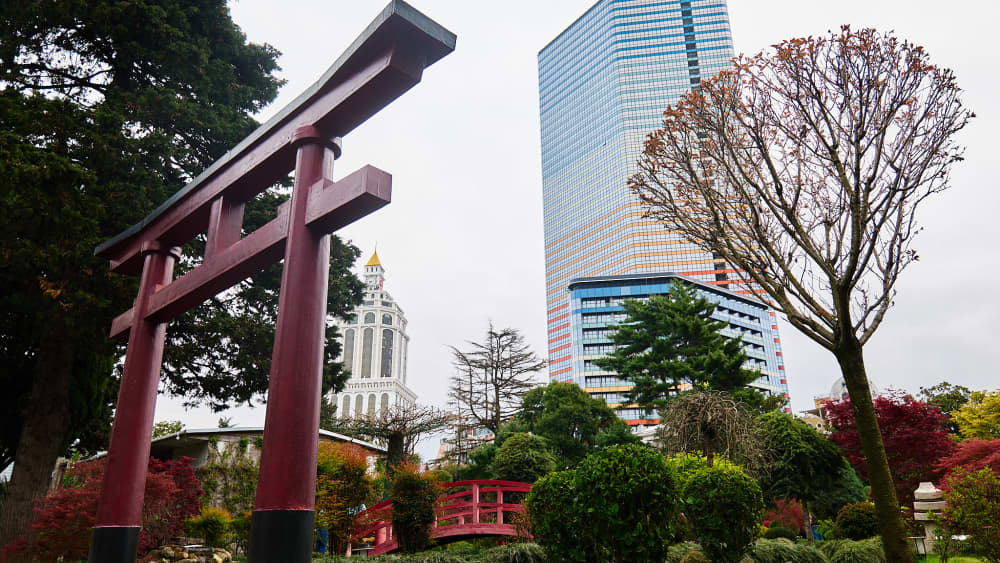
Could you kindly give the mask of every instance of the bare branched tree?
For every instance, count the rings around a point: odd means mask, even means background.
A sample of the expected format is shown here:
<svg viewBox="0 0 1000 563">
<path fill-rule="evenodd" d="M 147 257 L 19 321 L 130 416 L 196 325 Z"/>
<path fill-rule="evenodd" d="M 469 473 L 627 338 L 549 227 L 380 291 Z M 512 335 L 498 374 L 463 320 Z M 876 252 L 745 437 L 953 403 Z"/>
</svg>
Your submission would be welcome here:
<svg viewBox="0 0 1000 563">
<path fill-rule="evenodd" d="M 709 390 L 696 390 L 682 394 L 668 402 L 660 412 L 661 420 L 655 434 L 656 445 L 667 455 L 685 452 L 701 451 L 706 458 L 709 466 L 713 466 L 715 454 L 719 454 L 742 466 L 757 476 L 767 465 L 767 450 L 761 442 L 760 433 L 751 412 L 725 392 Z"/>
<path fill-rule="evenodd" d="M 436 432 L 446 427 L 451 422 L 453 415 L 433 407 L 413 404 L 415 405 L 396 405 L 377 411 L 373 414 L 355 418 L 337 418 L 332 430 L 341 433 L 358 436 L 384 443 L 387 449 L 387 467 L 391 471 L 413 453 L 416 445 L 422 435 Z"/>
<path fill-rule="evenodd" d="M 846 27 L 826 38 L 793 39 L 774 46 L 774 51 L 736 59 L 733 69 L 703 83 L 666 111 L 663 128 L 651 134 L 630 187 L 648 207 L 648 213 L 681 232 L 698 246 L 723 257 L 766 293 L 793 326 L 836 355 L 852 398 L 887 554 L 892 561 L 912 561 L 871 401 L 862 348 L 878 328 L 892 303 L 899 274 L 918 257 L 911 243 L 919 230 L 915 210 L 926 198 L 948 187 L 950 166 L 963 157 L 952 137 L 975 116 L 962 105 L 953 72 L 933 66 L 923 48 L 871 29 L 856 31 Z"/>
<path fill-rule="evenodd" d="M 502 423 L 509 419 L 517 410 L 525 393 L 533 386 L 531 380 L 533 375 L 545 367 L 546 362 L 535 355 L 518 330 L 509 328 L 496 331 L 491 322 L 484 343 L 468 342 L 471 349 L 466 352 L 452 346 L 453 362 L 457 372 L 451 379 L 450 397 L 459 417 L 478 427 L 486 428 L 495 434 Z"/>
</svg>

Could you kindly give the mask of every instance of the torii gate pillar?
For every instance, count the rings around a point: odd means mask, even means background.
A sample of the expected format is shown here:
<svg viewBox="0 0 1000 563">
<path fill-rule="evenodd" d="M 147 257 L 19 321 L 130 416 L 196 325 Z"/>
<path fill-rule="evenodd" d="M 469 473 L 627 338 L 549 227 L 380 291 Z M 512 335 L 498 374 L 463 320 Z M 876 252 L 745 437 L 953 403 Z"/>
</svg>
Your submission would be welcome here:
<svg viewBox="0 0 1000 563">
<path fill-rule="evenodd" d="M 142 504 L 167 321 L 273 263 L 284 259 L 261 461 L 251 535 L 250 562 L 308 563 L 311 559 L 322 360 L 325 335 L 330 233 L 389 203 L 391 176 L 368 165 L 337 182 L 332 181 L 332 163 L 340 153 L 340 138 L 420 81 L 424 69 L 454 50 L 455 36 L 402 1 L 393 0 L 318 82 L 138 224 L 99 246 L 94 253 L 110 260 L 113 271 L 141 276 L 139 292 L 133 308 L 114 319 L 110 336 L 130 338 L 89 557 L 90 563 L 134 563 L 141 526 Z M 244 204 L 295 170 L 292 198 L 279 208 L 277 218 L 241 239 Z M 171 273 L 181 246 L 199 234 L 207 236 L 203 263 L 174 281 Z"/>
</svg>

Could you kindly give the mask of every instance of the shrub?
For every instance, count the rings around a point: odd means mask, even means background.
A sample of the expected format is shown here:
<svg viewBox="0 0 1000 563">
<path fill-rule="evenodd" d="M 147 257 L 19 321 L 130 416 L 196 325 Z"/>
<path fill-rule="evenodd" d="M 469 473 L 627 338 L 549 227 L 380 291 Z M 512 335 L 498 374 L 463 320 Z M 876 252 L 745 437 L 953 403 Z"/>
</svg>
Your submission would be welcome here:
<svg viewBox="0 0 1000 563">
<path fill-rule="evenodd" d="M 204 507 L 198 515 L 185 520 L 185 530 L 188 535 L 193 537 L 202 538 L 206 544 L 212 547 L 223 547 L 226 543 L 230 527 L 233 520 L 229 512 L 222 508 L 210 507 Z"/>
<path fill-rule="evenodd" d="M 691 541 L 673 545 L 667 550 L 667 554 L 665 559 L 665 563 L 680 563 L 689 552 L 694 551 L 701 552 L 701 546 L 694 542 L 689 542 Z"/>
<path fill-rule="evenodd" d="M 547 560 L 544 550 L 538 545 L 533 543 L 516 543 L 489 549 L 481 554 L 478 560 L 484 563 L 545 563 Z"/>
<path fill-rule="evenodd" d="M 817 531 L 824 540 L 830 540 L 837 539 L 834 520 L 830 519 L 822 519 L 817 522 Z"/>
<path fill-rule="evenodd" d="M 862 502 L 847 504 L 839 510 L 835 522 L 837 537 L 859 541 L 878 535 L 878 527 L 874 504 L 870 502 Z"/>
<path fill-rule="evenodd" d="M 532 535 L 553 559 L 569 561 L 580 561 L 585 559 L 580 534 L 582 524 L 576 520 L 577 513 L 574 507 L 575 489 L 574 485 L 575 473 L 573 470 L 551 473 L 539 479 L 532 487 L 525 502 L 530 521 Z"/>
<path fill-rule="evenodd" d="M 764 503 L 761 490 L 757 482 L 737 467 L 714 466 L 702 469 L 691 478 L 683 489 L 684 512 L 701 545 L 712 561 L 727 562 L 736 562 L 740 560 L 755 539 Z"/>
<path fill-rule="evenodd" d="M 690 550 L 681 558 L 680 563 L 711 563 L 710 559 L 701 551 Z"/>
<path fill-rule="evenodd" d="M 357 508 L 373 499 L 375 494 L 373 479 L 368 473 L 367 452 L 357 444 L 320 442 L 317 455 L 316 510 L 315 524 L 317 528 L 328 530 L 329 550 L 334 553 L 345 553 L 350 537 L 353 515 Z"/>
<path fill-rule="evenodd" d="M 411 464 L 402 464 L 396 468 L 396 474 L 392 487 L 393 509 L 392 520 L 394 533 L 401 551 L 405 553 L 412 553 L 426 549 L 431 544 L 430 529 L 435 520 L 434 508 L 440 491 L 439 485 L 434 475 L 420 473 L 418 466 Z"/>
<path fill-rule="evenodd" d="M 829 557 L 830 563 L 887 563 L 882 543 L 880 538 L 876 537 L 860 541 L 847 541 L 840 544 L 839 548 Z"/>
<path fill-rule="evenodd" d="M 947 505 L 942 511 L 942 519 L 946 526 L 954 531 L 970 535 L 969 543 L 975 553 L 985 558 L 992 563 L 1000 562 L 1000 478 L 989 467 L 971 472 L 959 466 L 953 470 L 946 481 L 946 492 L 944 496 Z"/>
<path fill-rule="evenodd" d="M 770 521 L 772 526 L 777 525 L 791 531 L 796 535 L 805 531 L 805 519 L 801 503 L 796 500 L 775 499 L 774 506 L 767 509 L 763 516 L 764 521 Z"/>
<path fill-rule="evenodd" d="M 634 445 L 609 447 L 588 457 L 573 471 L 554 473 L 539 480 L 532 489 L 527 502 L 536 538 L 554 560 L 577 561 L 648 561 L 664 559 L 670 540 L 671 524 L 677 517 L 673 479 L 662 455 L 648 448 Z"/>
<path fill-rule="evenodd" d="M 756 563 L 827 563 L 827 557 L 817 549 L 808 545 L 796 544 L 782 540 L 778 541 L 768 540 L 758 540 L 751 549 L 750 558 Z"/>
<path fill-rule="evenodd" d="M 837 552 L 847 544 L 852 543 L 852 540 L 840 539 L 835 539 L 833 540 L 827 540 L 816 543 L 816 547 L 828 558 L 832 557 Z"/>
<path fill-rule="evenodd" d="M 516 433 L 507 438 L 497 450 L 490 467 L 495 478 L 506 480 L 533 483 L 539 478 L 554 471 L 556 467 L 556 458 L 550 450 L 545 439 L 540 436 L 528 433 Z"/>
<path fill-rule="evenodd" d="M 6 557 L 24 556 L 39 561 L 54 561 L 61 557 L 67 560 L 86 559 L 93 527 L 96 520 L 97 505 L 104 473 L 105 459 L 93 461 L 79 462 L 68 468 L 63 484 L 35 503 L 35 520 L 30 524 L 34 537 L 20 543 L 16 556 L 13 551 L 6 553 Z M 140 556 L 182 532 L 184 519 L 198 513 L 202 491 L 190 465 L 191 457 L 162 463 L 151 458 L 145 485 L 142 524 L 137 552 Z"/>
<path fill-rule="evenodd" d="M 247 554 L 248 552 L 252 517 L 252 511 L 248 510 L 236 517 L 234 517 L 230 525 L 231 539 L 230 546 L 235 554 Z"/>
<path fill-rule="evenodd" d="M 795 541 L 797 535 L 794 531 L 779 525 L 773 525 L 768 528 L 763 537 L 766 539 L 772 539 L 783 538 Z"/>
</svg>

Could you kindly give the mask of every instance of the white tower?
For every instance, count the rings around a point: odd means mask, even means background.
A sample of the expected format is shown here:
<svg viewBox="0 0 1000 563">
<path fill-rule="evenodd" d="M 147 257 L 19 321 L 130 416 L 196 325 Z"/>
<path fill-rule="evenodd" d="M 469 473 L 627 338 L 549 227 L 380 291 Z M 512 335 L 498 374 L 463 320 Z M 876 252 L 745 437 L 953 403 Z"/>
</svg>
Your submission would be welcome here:
<svg viewBox="0 0 1000 563">
<path fill-rule="evenodd" d="M 416 401 L 416 394 L 406 386 L 408 337 L 406 333 L 407 323 L 403 311 L 384 288 L 385 272 L 375 251 L 365 266 L 364 279 L 366 286 L 362 305 L 357 309 L 349 323 L 337 322 L 343 343 L 341 361 L 351 373 L 344 390 L 335 397 L 338 417 L 355 417 L 373 415 L 396 404 L 411 405 Z"/>
</svg>

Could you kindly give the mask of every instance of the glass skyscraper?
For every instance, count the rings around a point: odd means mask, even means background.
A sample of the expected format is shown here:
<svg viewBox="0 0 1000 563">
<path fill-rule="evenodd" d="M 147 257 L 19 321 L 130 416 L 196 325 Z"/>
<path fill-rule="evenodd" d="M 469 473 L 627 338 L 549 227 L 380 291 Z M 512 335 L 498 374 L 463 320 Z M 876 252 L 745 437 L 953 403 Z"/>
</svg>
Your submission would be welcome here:
<svg viewBox="0 0 1000 563">
<path fill-rule="evenodd" d="M 661 125 L 663 110 L 700 81 L 727 67 L 734 52 L 725 0 L 600 0 L 538 54 L 548 326 L 549 376 L 556 381 L 573 381 L 585 386 L 580 329 L 573 334 L 570 283 L 605 276 L 656 276 L 669 273 L 719 288 L 723 293 L 746 294 L 753 293 L 737 281 L 736 271 L 720 259 L 701 250 L 658 221 L 643 217 L 641 203 L 626 189 L 626 180 L 633 174 L 647 134 Z M 772 341 L 773 360 L 762 374 L 762 387 L 787 395 L 780 345 L 775 326 Z"/>
</svg>

